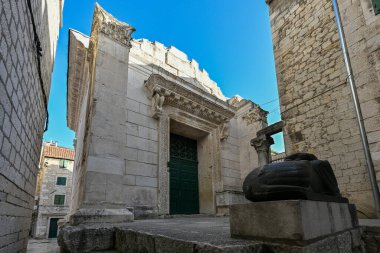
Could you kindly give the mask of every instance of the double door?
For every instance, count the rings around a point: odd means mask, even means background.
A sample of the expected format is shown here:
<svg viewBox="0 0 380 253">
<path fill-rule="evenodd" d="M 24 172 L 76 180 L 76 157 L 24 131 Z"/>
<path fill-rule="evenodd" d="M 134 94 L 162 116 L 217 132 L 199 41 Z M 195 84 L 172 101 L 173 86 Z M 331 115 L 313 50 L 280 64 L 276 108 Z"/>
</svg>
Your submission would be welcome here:
<svg viewBox="0 0 380 253">
<path fill-rule="evenodd" d="M 198 178 L 197 144 L 197 141 L 182 136 L 171 134 L 170 139 L 170 160 L 169 164 L 170 182 L 170 214 L 199 214 L 199 201 Z"/>
</svg>

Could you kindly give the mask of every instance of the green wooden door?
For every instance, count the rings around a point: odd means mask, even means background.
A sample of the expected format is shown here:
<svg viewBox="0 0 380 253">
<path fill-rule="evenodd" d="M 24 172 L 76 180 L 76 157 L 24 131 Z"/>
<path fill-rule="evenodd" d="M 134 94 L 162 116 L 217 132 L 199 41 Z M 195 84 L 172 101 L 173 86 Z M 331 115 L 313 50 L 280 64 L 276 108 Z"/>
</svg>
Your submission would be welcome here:
<svg viewBox="0 0 380 253">
<path fill-rule="evenodd" d="M 49 231 L 48 238 L 55 238 L 57 237 L 58 227 L 58 222 L 59 218 L 51 218 L 50 221 Z"/>
<path fill-rule="evenodd" d="M 194 140 L 173 134 L 170 135 L 170 160 L 169 164 L 170 182 L 170 214 L 199 214 L 199 203 L 198 180 L 197 144 L 198 143 Z"/>
</svg>

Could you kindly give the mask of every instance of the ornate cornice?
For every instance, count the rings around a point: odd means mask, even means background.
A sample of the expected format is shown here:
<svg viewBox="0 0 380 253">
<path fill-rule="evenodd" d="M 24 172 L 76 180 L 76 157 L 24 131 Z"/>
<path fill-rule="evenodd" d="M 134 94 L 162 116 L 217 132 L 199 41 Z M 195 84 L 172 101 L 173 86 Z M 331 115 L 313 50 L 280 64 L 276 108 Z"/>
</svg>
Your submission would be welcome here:
<svg viewBox="0 0 380 253">
<path fill-rule="evenodd" d="M 131 47 L 131 35 L 135 30 L 135 28 L 126 23 L 116 20 L 112 15 L 108 13 L 96 2 L 93 18 L 89 47 L 88 54 L 88 60 L 90 63 L 90 72 L 94 71 L 93 70 L 94 61 L 96 57 L 96 51 L 98 40 L 98 36 L 100 32 L 106 35 L 112 39 L 128 47 Z"/>
<path fill-rule="evenodd" d="M 105 11 L 97 2 L 95 8 L 93 20 L 92 34 L 95 28 L 96 29 L 109 37 L 131 48 L 131 35 L 136 29 L 128 24 L 123 22 L 119 21 L 110 14 Z"/>
<path fill-rule="evenodd" d="M 227 103 L 183 80 L 178 78 L 176 82 L 166 79 L 160 75 L 156 74 L 152 74 L 148 79 L 145 84 L 152 98 L 152 106 L 155 117 L 159 117 L 164 105 L 168 105 L 182 110 L 219 125 L 220 124 L 229 121 L 235 114 L 235 108 L 227 104 Z"/>
</svg>

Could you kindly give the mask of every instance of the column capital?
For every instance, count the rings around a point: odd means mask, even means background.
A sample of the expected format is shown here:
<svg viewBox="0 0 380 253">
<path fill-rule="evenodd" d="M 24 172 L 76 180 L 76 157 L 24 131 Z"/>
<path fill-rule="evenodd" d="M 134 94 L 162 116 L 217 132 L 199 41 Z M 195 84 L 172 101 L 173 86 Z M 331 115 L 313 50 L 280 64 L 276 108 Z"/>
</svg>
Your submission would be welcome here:
<svg viewBox="0 0 380 253">
<path fill-rule="evenodd" d="M 96 2 L 95 7 L 91 34 L 91 38 L 94 32 L 98 33 L 101 32 L 124 45 L 131 47 L 131 35 L 136 29 L 130 25 L 126 23 L 116 20 L 112 15 L 108 13 Z"/>
<path fill-rule="evenodd" d="M 262 136 L 255 138 L 251 140 L 251 146 L 253 146 L 256 150 L 258 152 L 268 152 L 271 145 L 274 144 L 274 141 L 272 137 Z"/>
</svg>

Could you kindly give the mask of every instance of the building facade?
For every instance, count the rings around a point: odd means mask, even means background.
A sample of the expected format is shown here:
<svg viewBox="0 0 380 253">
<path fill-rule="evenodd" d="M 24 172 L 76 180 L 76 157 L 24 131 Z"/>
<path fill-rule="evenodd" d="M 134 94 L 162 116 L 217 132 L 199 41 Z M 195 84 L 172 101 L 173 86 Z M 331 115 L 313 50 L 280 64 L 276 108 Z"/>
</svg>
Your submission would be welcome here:
<svg viewBox="0 0 380 253">
<path fill-rule="evenodd" d="M 23 1 L 4 0 L 0 2 L 0 22 L 1 26 L 0 37 L 0 252 L 25 252 L 27 245 L 34 202 L 34 195 L 44 128 L 47 115 L 47 106 L 58 35 L 62 20 L 63 0 L 27 0 Z"/>
<path fill-rule="evenodd" d="M 36 202 L 34 219 L 32 229 L 34 238 L 53 238 L 57 237 L 58 227 L 58 220 L 63 219 L 68 214 L 71 201 L 72 189 L 72 176 L 74 161 L 74 150 L 57 146 L 57 143 L 43 143 L 38 175 L 36 192 L 35 197 Z"/>
<path fill-rule="evenodd" d="M 321 159 L 329 160 L 333 167 L 341 191 L 352 203 L 356 204 L 360 217 L 375 217 L 375 212 L 373 198 L 362 144 L 360 139 L 358 126 L 350 90 L 348 84 L 348 74 L 345 68 L 332 1 L 328 0 L 291 0 L 287 1 L 275 0 L 266 0 L 269 6 L 275 59 L 282 118 L 285 124 L 284 131 L 284 136 L 287 153 L 298 152 L 307 152 L 315 154 Z M 354 78 L 356 83 L 371 153 L 378 179 L 380 175 L 380 28 L 379 1 L 363 0 L 355 0 L 351 1 L 337 0 L 342 18 L 344 32 L 352 65 Z"/>
<path fill-rule="evenodd" d="M 175 214 L 225 214 L 230 204 L 244 201 L 242 194 L 242 180 L 258 163 L 256 151 L 250 145 L 249 140 L 254 137 L 256 132 L 267 125 L 265 112 L 256 104 L 237 96 L 229 99 L 224 96 L 216 83 L 212 81 L 205 70 L 200 70 L 197 61 L 188 59 L 186 54 L 173 47 L 166 47 L 160 43 L 131 39 L 133 27 L 116 19 L 96 5 L 90 38 L 74 30 L 70 31 L 68 71 L 68 126 L 76 132 L 76 150 L 73 180 L 73 199 L 71 207 L 71 223 L 76 224 L 84 220 L 101 220 L 103 216 L 112 216 L 114 221 L 121 217 L 127 217 L 130 210 L 136 218 Z"/>
</svg>

